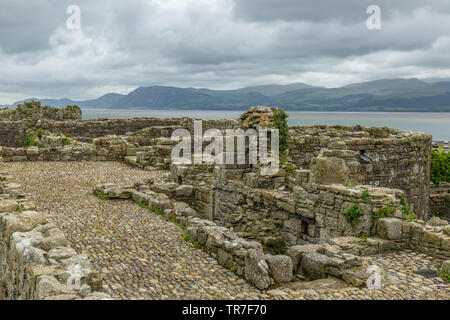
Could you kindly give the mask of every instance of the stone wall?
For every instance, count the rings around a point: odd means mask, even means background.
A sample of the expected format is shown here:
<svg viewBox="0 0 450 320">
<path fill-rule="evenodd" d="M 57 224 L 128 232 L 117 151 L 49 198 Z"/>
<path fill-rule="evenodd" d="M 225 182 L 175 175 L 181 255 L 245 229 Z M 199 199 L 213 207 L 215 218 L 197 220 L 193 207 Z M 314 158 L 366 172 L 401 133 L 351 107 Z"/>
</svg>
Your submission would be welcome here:
<svg viewBox="0 0 450 320">
<path fill-rule="evenodd" d="M 109 135 L 124 135 L 129 132 L 135 132 L 148 127 L 169 126 L 178 126 L 182 120 L 178 119 L 143 118 L 136 118 L 134 119 L 107 119 L 76 121 L 66 121 L 62 122 L 56 121 L 50 121 L 46 120 L 37 125 L 35 129 L 44 129 L 53 132 L 61 132 L 65 134 L 69 134 L 75 137 L 83 137 L 94 138 Z"/>
<path fill-rule="evenodd" d="M 439 216 L 443 218 L 450 219 L 450 183 L 441 183 L 439 184 L 431 184 L 430 193 L 430 210 L 433 215 Z"/>
<path fill-rule="evenodd" d="M 404 190 L 411 207 L 418 217 L 425 217 L 428 213 L 431 147 L 432 139 L 430 135 L 420 133 L 404 132 L 389 128 L 366 128 L 359 126 L 314 126 L 310 127 L 290 127 L 289 152 L 289 161 L 301 169 L 309 169 L 313 158 L 318 156 L 322 149 L 342 150 L 343 158 L 349 157 L 344 150 L 353 151 L 355 154 L 351 160 L 349 168 L 352 174 L 353 182 L 370 185 Z"/>
<path fill-rule="evenodd" d="M 290 246 L 284 250 L 283 254 L 271 254 L 260 242 L 241 237 L 241 233 L 234 229 L 223 226 L 207 219 L 202 219 L 199 214 L 186 203 L 174 199 L 185 199 L 194 195 L 192 186 L 169 183 L 159 185 L 137 183 L 132 187 L 123 187 L 110 183 L 97 185 L 95 191 L 110 199 L 131 199 L 148 209 L 152 213 L 163 215 L 168 219 L 167 223 L 174 222 L 186 228 L 183 238 L 218 260 L 219 264 L 247 280 L 262 290 L 274 285 L 290 282 L 298 277 L 310 280 L 322 279 L 331 276 L 344 279 L 348 283 L 355 286 L 365 286 L 369 275 L 363 266 L 360 256 L 368 256 L 408 247 L 441 259 L 450 258 L 450 227 L 447 222 L 438 219 L 430 220 L 427 225 L 423 221 L 409 222 L 401 218 L 388 217 L 379 219 L 371 232 L 371 237 L 339 237 L 327 239 L 318 244 L 305 244 Z M 373 203 L 380 202 L 376 198 Z M 253 222 L 258 221 L 258 216 Z"/>
<path fill-rule="evenodd" d="M 96 272 L 92 270 L 89 259 L 86 255 L 78 254 L 71 248 L 63 232 L 55 225 L 49 222 L 48 217 L 40 212 L 34 211 L 34 205 L 26 200 L 24 192 L 19 185 L 10 181 L 10 176 L 5 172 L 0 172 L 0 300 L 8 299 L 13 300 L 99 300 L 112 299 L 109 295 L 102 293 L 103 287 L 103 281 Z"/>
<path fill-rule="evenodd" d="M 440 182 L 442 183 L 436 184 L 431 184 L 430 189 L 430 194 L 434 195 L 439 194 L 446 194 L 450 193 L 450 183 Z"/>
<path fill-rule="evenodd" d="M 27 127 L 25 121 L 20 121 L 14 122 L 6 121 L 2 118 L 0 118 L 0 146 L 17 147 L 23 146 L 25 142 L 26 136 L 26 129 Z"/>
<path fill-rule="evenodd" d="M 59 121 L 74 120 L 81 120 L 82 116 L 81 109 L 77 106 L 68 106 L 65 108 L 55 108 L 48 106 L 41 106 L 40 101 L 31 101 L 23 104 L 19 104 L 15 109 L 0 109 L 0 119 L 4 120 L 13 121 L 27 120 L 28 121 L 37 121 L 46 119 L 51 120 Z"/>
<path fill-rule="evenodd" d="M 93 143 L 79 143 L 57 147 L 44 148 L 38 147 L 28 147 L 18 148 L 0 147 L 0 161 L 9 162 L 32 161 L 98 161 L 121 160 L 127 155 L 127 148 L 135 149 L 134 145 L 127 143 L 125 138 L 112 136 L 110 137 L 97 138 L 93 140 Z"/>
<path fill-rule="evenodd" d="M 217 179 L 214 185 L 214 220 L 228 227 L 231 227 L 243 237 L 257 240 L 266 246 L 277 249 L 281 246 L 291 246 L 299 244 L 325 242 L 331 238 L 345 236 L 371 236 L 376 234 L 377 219 L 375 217 L 378 211 L 389 207 L 390 214 L 402 217 L 400 199 L 403 192 L 398 190 L 368 186 L 345 186 L 341 184 L 319 185 L 310 182 L 310 172 L 306 170 L 297 170 L 291 175 L 286 177 L 281 174 L 277 177 L 271 177 L 272 184 L 267 182 L 267 177 L 262 179 L 252 172 L 233 179 Z M 361 213 L 351 224 L 343 213 L 352 206 L 356 206 Z M 293 184 L 292 191 L 284 186 Z M 362 195 L 367 192 L 367 198 Z"/>
</svg>

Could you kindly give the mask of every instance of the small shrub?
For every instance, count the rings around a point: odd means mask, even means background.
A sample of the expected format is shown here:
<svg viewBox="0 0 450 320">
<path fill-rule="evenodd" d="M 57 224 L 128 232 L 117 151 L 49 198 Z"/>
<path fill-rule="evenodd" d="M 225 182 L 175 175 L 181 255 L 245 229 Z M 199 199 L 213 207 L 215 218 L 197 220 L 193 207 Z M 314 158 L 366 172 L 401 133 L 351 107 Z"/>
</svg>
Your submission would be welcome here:
<svg viewBox="0 0 450 320">
<path fill-rule="evenodd" d="M 450 153 L 441 152 L 433 151 L 431 157 L 431 176 L 430 178 L 433 183 L 438 184 L 441 182 L 450 182 Z"/>
<path fill-rule="evenodd" d="M 38 146 L 39 144 L 39 140 L 38 136 L 33 133 L 28 133 L 26 139 L 26 145 L 27 147 L 34 146 Z"/>
<path fill-rule="evenodd" d="M 391 217 L 393 213 L 392 205 L 390 202 L 385 208 L 381 208 L 375 213 L 375 217 L 379 219 L 380 218 L 387 217 Z"/>
<path fill-rule="evenodd" d="M 361 215 L 361 211 L 359 207 L 355 204 L 352 204 L 351 206 L 342 212 L 346 218 L 348 222 L 354 226 L 354 223 L 357 218 Z"/>
<path fill-rule="evenodd" d="M 362 201 L 364 204 L 368 204 L 371 201 L 372 197 L 369 192 L 367 188 L 364 188 L 364 190 L 362 194 Z"/>
<path fill-rule="evenodd" d="M 450 272 L 447 271 L 443 269 L 440 272 L 440 276 L 444 281 L 449 282 L 450 282 Z"/>
<path fill-rule="evenodd" d="M 417 220 L 417 216 L 411 211 L 410 207 L 406 198 L 403 194 L 400 201 L 402 206 L 402 212 L 408 222 L 416 221 Z"/>
</svg>

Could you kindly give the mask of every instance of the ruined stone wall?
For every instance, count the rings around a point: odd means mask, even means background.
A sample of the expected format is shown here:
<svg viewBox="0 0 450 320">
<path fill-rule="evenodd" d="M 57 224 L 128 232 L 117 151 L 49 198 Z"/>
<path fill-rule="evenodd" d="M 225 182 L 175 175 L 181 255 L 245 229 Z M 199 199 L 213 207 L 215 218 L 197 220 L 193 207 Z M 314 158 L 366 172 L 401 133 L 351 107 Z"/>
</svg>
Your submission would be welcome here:
<svg viewBox="0 0 450 320">
<path fill-rule="evenodd" d="M 266 289 L 273 285 L 282 284 L 292 281 L 296 275 L 309 280 L 322 279 L 332 276 L 343 279 L 348 283 L 355 286 L 365 286 L 368 275 L 359 256 L 368 256 L 409 247 L 443 260 L 450 256 L 450 228 L 445 221 L 435 220 L 426 225 L 423 221 L 415 222 L 408 222 L 403 219 L 391 217 L 379 219 L 368 237 L 339 237 L 331 238 L 318 244 L 303 244 L 291 246 L 277 252 L 268 252 L 261 242 L 242 237 L 242 233 L 236 228 L 225 226 L 200 218 L 201 214 L 192 209 L 188 204 L 174 199 L 192 196 L 192 187 L 175 183 L 151 184 L 135 183 L 133 187 L 123 187 L 110 183 L 96 185 L 95 191 L 111 199 L 130 199 L 149 208 L 149 214 L 155 213 L 166 216 L 168 223 L 174 222 L 187 228 L 183 238 L 192 243 L 196 248 L 200 248 L 218 260 L 219 264 L 252 283 L 260 289 Z M 353 202 L 359 191 L 354 189 L 356 195 L 349 189 L 335 186 L 337 194 L 345 194 Z M 371 192 L 380 191 L 379 195 L 374 194 L 374 199 L 368 206 L 375 205 L 385 198 L 380 189 L 373 189 Z M 243 185 L 233 181 L 236 192 L 231 195 L 240 198 L 236 193 L 242 191 Z M 263 218 L 256 213 L 247 213 L 256 217 L 250 219 L 254 223 Z M 290 212 L 287 202 L 278 206 Z M 325 202 L 330 203 L 329 196 L 324 194 Z M 274 203 L 283 198 L 275 196 Z M 256 193 L 262 190 L 252 189 Z M 242 201 L 242 197 L 236 201 Z"/>
<path fill-rule="evenodd" d="M 391 214 L 402 217 L 400 202 L 403 191 L 369 186 L 359 187 L 347 187 L 343 185 L 319 185 L 310 183 L 309 170 L 297 170 L 292 175 L 284 176 L 282 172 L 277 177 L 261 178 L 253 173 L 243 174 L 231 179 L 217 179 L 214 185 L 215 194 L 214 199 L 214 219 L 221 224 L 232 228 L 243 237 L 249 239 L 254 239 L 270 248 L 275 249 L 285 246 L 292 246 L 300 244 L 326 242 L 331 238 L 345 236 L 371 236 L 376 234 L 377 220 L 375 216 L 378 211 L 389 206 L 392 210 Z M 351 224 L 343 213 L 352 206 L 356 206 L 360 211 L 360 215 Z M 292 191 L 279 185 L 284 186 L 293 186 Z M 370 196 L 364 197 L 366 191 Z M 266 180 L 271 179 L 271 183 Z"/>
<path fill-rule="evenodd" d="M 0 146 L 14 147 L 23 146 L 26 138 L 26 124 L 22 121 L 12 122 L 8 121 L 4 121 L 0 117 Z"/>
<path fill-rule="evenodd" d="M 46 147 L 26 147 L 18 148 L 0 147 L 0 161 L 9 162 L 34 161 L 97 161 L 122 160 L 127 154 L 128 148 L 135 149 L 134 145 L 128 143 L 124 137 L 118 137 L 112 136 L 108 137 L 98 138 L 94 139 L 92 144 L 76 142 L 78 143 L 64 146 Z"/>
<path fill-rule="evenodd" d="M 40 101 L 31 101 L 23 104 L 19 104 L 16 108 L 12 109 L 4 108 L 6 109 L 0 109 L 0 119 L 4 120 L 13 121 L 27 120 L 30 121 L 36 121 L 45 119 L 58 121 L 75 120 L 81 120 L 82 116 L 81 109 L 77 106 L 68 106 L 65 108 L 55 108 L 48 106 L 41 106 Z"/>
<path fill-rule="evenodd" d="M 430 210 L 432 214 L 445 218 L 450 219 L 450 183 L 442 183 L 438 184 L 432 184 L 430 194 Z"/>
<path fill-rule="evenodd" d="M 36 129 L 43 129 L 48 130 L 51 132 L 61 132 L 65 134 L 69 134 L 75 137 L 85 137 L 94 138 L 109 135 L 124 135 L 129 132 L 134 132 L 148 127 L 173 126 L 180 125 L 180 119 L 139 118 L 136 118 L 134 119 L 113 119 L 95 120 L 73 121 L 66 121 L 62 122 L 56 121 L 41 121 L 41 123 L 36 126 Z"/>
<path fill-rule="evenodd" d="M 430 189 L 430 194 L 433 195 L 442 194 L 446 194 L 450 193 L 450 183 L 446 183 L 442 182 L 438 184 L 431 184 Z"/>
<path fill-rule="evenodd" d="M 330 144 L 344 143 L 344 150 L 350 150 L 358 153 L 356 159 L 358 163 L 353 173 L 358 183 L 376 186 L 400 189 L 406 191 L 407 198 L 414 212 L 420 217 L 425 217 L 428 213 L 431 145 L 432 139 L 430 135 L 408 132 L 403 132 L 389 128 L 365 128 L 358 126 L 351 127 L 341 126 L 315 126 L 311 127 L 290 127 L 289 152 L 289 159 L 296 166 L 303 169 L 309 169 L 313 157 L 317 157 L 323 148 L 330 148 Z M 361 154 L 372 158 L 374 163 L 369 163 L 359 158 Z"/>
<path fill-rule="evenodd" d="M 103 293 L 103 281 L 96 272 L 92 270 L 89 259 L 86 255 L 78 254 L 71 248 L 63 232 L 55 225 L 49 222 L 47 216 L 40 212 L 34 211 L 34 204 L 25 200 L 25 195 L 20 186 L 10 181 L 10 176 L 5 172 L 0 172 L 0 300 L 8 299 L 13 300 L 73 300 L 86 299 L 90 300 L 111 299 L 109 295 Z"/>
</svg>

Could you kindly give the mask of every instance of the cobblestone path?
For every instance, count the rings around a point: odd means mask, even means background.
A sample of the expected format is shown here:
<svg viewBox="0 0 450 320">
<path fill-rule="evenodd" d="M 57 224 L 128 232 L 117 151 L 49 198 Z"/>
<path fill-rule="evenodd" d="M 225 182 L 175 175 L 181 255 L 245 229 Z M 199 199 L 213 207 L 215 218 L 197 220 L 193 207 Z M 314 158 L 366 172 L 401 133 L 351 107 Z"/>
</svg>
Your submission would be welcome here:
<svg viewBox="0 0 450 320">
<path fill-rule="evenodd" d="M 151 178 L 158 180 L 159 173 L 139 170 L 117 162 L 31 162 L 7 164 L 6 167 L 14 177 L 16 182 L 22 184 L 28 198 L 35 202 L 39 210 L 49 213 L 52 221 L 62 229 L 77 252 L 88 254 L 95 269 L 103 275 L 110 294 L 117 299 L 248 299 L 259 296 L 259 291 L 243 280 L 231 274 L 207 254 L 181 239 L 182 229 L 136 205 L 131 201 L 101 201 L 91 193 L 97 183 L 111 182 L 122 184 L 132 184 L 136 181 Z"/>
<path fill-rule="evenodd" d="M 101 201 L 91 193 L 97 183 L 111 182 L 121 184 L 131 184 L 136 181 L 152 178 L 158 182 L 163 173 L 142 171 L 117 162 L 30 162 L 1 164 L 13 175 L 15 181 L 23 185 L 29 199 L 33 200 L 39 209 L 49 214 L 51 220 L 61 228 L 77 252 L 88 254 L 96 270 L 104 276 L 106 291 L 117 299 L 446 299 L 450 299 L 450 286 L 437 277 L 427 278 L 413 272 L 428 269 L 438 270 L 441 262 L 425 255 L 406 250 L 364 258 L 365 266 L 376 265 L 380 267 L 385 285 L 382 290 L 374 290 L 353 288 L 333 289 L 310 289 L 280 288 L 274 291 L 262 292 L 222 267 L 207 254 L 181 239 L 182 230 L 159 216 L 152 214 L 130 201 Z"/>
</svg>

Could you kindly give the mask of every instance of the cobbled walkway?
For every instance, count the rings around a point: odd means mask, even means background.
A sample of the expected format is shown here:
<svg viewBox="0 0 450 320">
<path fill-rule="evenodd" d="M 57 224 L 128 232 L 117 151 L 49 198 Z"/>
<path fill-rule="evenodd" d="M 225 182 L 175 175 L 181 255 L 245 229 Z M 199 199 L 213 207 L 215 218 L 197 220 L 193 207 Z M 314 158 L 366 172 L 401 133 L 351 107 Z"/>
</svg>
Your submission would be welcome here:
<svg viewBox="0 0 450 320">
<path fill-rule="evenodd" d="M 261 292 L 253 286 L 222 267 L 207 254 L 181 239 L 182 230 L 162 217 L 153 214 L 129 201 L 101 201 L 91 193 L 96 184 L 108 182 L 123 184 L 131 184 L 137 181 L 151 178 L 157 181 L 162 178 L 162 173 L 142 171 L 117 162 L 29 162 L 25 163 L 6 163 L 2 164 L 24 188 L 28 198 L 34 201 L 38 209 L 48 213 L 52 221 L 62 229 L 77 252 L 88 254 L 96 270 L 104 276 L 106 289 L 115 299 L 446 299 L 450 298 L 450 286 L 437 277 L 428 279 L 413 272 L 425 269 L 438 269 L 441 262 L 424 255 L 409 251 L 394 252 L 386 255 L 364 258 L 365 265 L 378 265 L 381 269 L 385 285 L 382 290 L 347 288 L 336 290 L 324 289 L 294 290 L 286 288 L 267 293 Z"/>
</svg>

